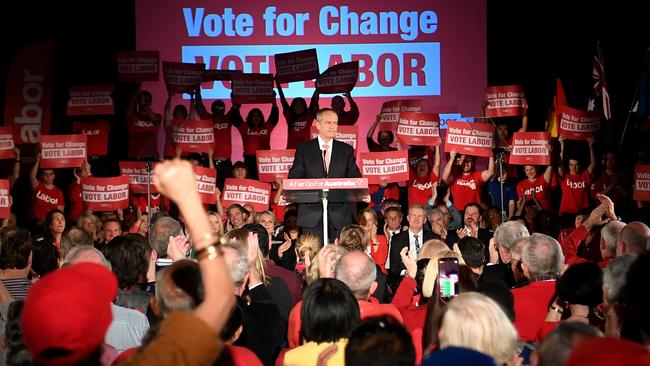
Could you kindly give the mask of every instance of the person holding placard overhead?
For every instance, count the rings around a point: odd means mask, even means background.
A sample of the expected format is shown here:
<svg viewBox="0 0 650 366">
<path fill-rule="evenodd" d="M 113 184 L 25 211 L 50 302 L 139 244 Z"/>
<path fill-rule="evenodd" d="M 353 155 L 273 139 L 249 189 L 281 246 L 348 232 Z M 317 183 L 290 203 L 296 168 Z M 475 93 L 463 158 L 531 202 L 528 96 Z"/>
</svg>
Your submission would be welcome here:
<svg viewBox="0 0 650 366">
<path fill-rule="evenodd" d="M 334 139 L 336 135 L 338 126 L 338 115 L 334 110 L 326 108 L 318 111 L 316 115 L 316 127 L 318 131 L 318 136 L 297 146 L 294 161 L 288 175 L 288 179 L 317 178 L 362 178 L 361 173 L 356 163 L 353 148 L 349 145 Z M 323 211 L 321 202 L 305 203 L 299 205 L 298 226 L 302 228 L 303 232 L 315 232 L 323 239 Z M 328 210 L 328 238 L 335 238 L 345 225 L 353 223 L 354 219 L 350 205 L 346 203 L 329 203 Z"/>
<path fill-rule="evenodd" d="M 285 96 L 280 82 L 275 81 L 282 106 L 282 112 L 285 118 L 287 125 L 287 149 L 295 149 L 298 144 L 310 140 L 310 129 L 318 109 L 317 102 L 317 98 L 311 97 L 309 108 L 304 98 L 300 97 L 294 98 L 290 105 Z"/>
<path fill-rule="evenodd" d="M 443 172 L 442 179 L 450 188 L 452 194 L 454 207 L 458 210 L 463 210 L 468 203 L 481 203 L 481 190 L 483 186 L 494 174 L 495 169 L 494 158 L 490 156 L 487 170 L 480 172 L 475 172 L 475 157 L 463 155 L 459 155 L 457 150 L 453 149 L 450 153 L 450 157 Z M 455 164 L 460 168 L 460 172 L 455 173 L 451 172 Z"/>
</svg>

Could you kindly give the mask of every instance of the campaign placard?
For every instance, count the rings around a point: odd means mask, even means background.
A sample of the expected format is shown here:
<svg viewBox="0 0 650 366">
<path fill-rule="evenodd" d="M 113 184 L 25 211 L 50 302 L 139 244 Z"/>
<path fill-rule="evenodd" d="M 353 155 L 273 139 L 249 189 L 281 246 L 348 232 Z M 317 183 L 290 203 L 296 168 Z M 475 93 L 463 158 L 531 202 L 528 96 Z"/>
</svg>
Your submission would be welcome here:
<svg viewBox="0 0 650 366">
<path fill-rule="evenodd" d="M 214 81 L 228 81 L 232 80 L 233 75 L 243 73 L 239 70 L 205 70 L 203 77 L 203 82 Z"/>
<path fill-rule="evenodd" d="M 283 83 L 298 81 L 311 80 L 316 78 L 320 75 L 316 48 L 303 50 L 292 52 L 275 54 L 274 58 L 276 71 L 275 74 L 276 81 Z"/>
<path fill-rule="evenodd" d="M 485 93 L 485 99 L 486 103 L 485 110 L 485 116 L 491 118 L 497 117 L 518 116 L 525 114 L 527 106 L 523 87 L 518 85 L 509 85 L 507 86 L 495 86 L 486 88 Z"/>
<path fill-rule="evenodd" d="M 440 145 L 441 141 L 439 127 L 439 114 L 425 113 L 401 112 L 399 118 L 397 129 L 397 137 L 402 143 L 410 145 L 435 146 Z"/>
<path fill-rule="evenodd" d="M 231 78 L 232 88 L 232 102 L 238 104 L 246 104 L 271 103 L 275 100 L 273 74 L 246 73 L 240 74 L 233 74 Z"/>
<path fill-rule="evenodd" d="M 283 189 L 288 191 L 297 190 L 312 190 L 335 189 L 368 189 L 368 178 L 329 178 L 327 179 L 288 179 L 283 182 Z"/>
<path fill-rule="evenodd" d="M 197 190 L 200 196 L 202 203 L 207 204 L 215 204 L 216 200 L 216 191 L 217 173 L 216 169 L 205 168 L 198 166 L 194 166 L 194 173 L 196 184 Z"/>
<path fill-rule="evenodd" d="M 636 165 L 635 170 L 634 176 L 634 180 L 633 199 L 639 201 L 650 201 L 650 165 Z"/>
<path fill-rule="evenodd" d="M 214 144 L 214 137 L 213 120 L 202 120 L 190 121 L 184 120 L 175 122 L 172 127 L 172 139 L 176 147 L 181 149 L 184 152 L 194 152 L 201 153 L 205 152 L 208 148 L 212 148 Z"/>
<path fill-rule="evenodd" d="M 351 146 L 356 150 L 358 145 L 358 127 L 355 125 L 351 126 L 347 126 L 339 125 L 337 129 L 337 133 L 335 139 L 340 141 L 346 143 Z M 318 135 L 318 131 L 315 125 L 312 125 L 310 130 L 312 138 L 316 138 Z"/>
<path fill-rule="evenodd" d="M 40 167 L 45 169 L 60 168 L 71 168 L 80 167 L 87 158 L 87 135 L 76 134 L 74 135 L 42 135 L 40 144 L 41 158 Z"/>
<path fill-rule="evenodd" d="M 201 83 L 205 69 L 205 64 L 199 63 L 190 63 L 168 62 L 164 61 L 163 64 L 163 74 L 166 87 L 169 92 L 180 93 L 191 92 L 197 89 Z"/>
<path fill-rule="evenodd" d="M 94 85 L 72 86 L 69 89 L 70 98 L 67 105 L 67 115 L 72 116 L 101 115 L 112 115 L 114 112 L 114 102 L 112 96 L 113 86 L 109 84 L 103 84 L 101 85 Z"/>
<path fill-rule="evenodd" d="M 224 184 L 224 188 L 222 194 L 222 205 L 226 208 L 235 203 L 242 204 L 251 204 L 257 212 L 268 210 L 269 206 L 271 190 L 271 186 L 269 183 L 265 183 L 250 179 L 243 179 L 227 178 Z"/>
<path fill-rule="evenodd" d="M 258 168 L 258 179 L 262 182 L 274 182 L 277 176 L 286 179 L 293 162 L 295 155 L 295 149 L 288 149 L 286 150 L 260 150 L 256 151 L 257 164 Z"/>
<path fill-rule="evenodd" d="M 124 209 L 129 207 L 129 177 L 125 176 L 120 176 L 116 177 L 103 178 L 93 177 L 86 177 L 81 179 L 82 197 L 85 208 L 94 211 L 113 211 L 119 209 Z"/>
<path fill-rule="evenodd" d="M 87 122 L 75 121 L 73 123 L 73 133 L 78 134 L 82 134 L 87 136 L 87 156 L 106 156 L 108 152 L 108 137 L 110 129 L 110 124 L 109 120 L 103 119 Z"/>
<path fill-rule="evenodd" d="M 399 150 L 401 151 L 378 152 L 368 152 L 360 153 L 358 164 L 364 178 L 367 178 L 369 184 L 379 184 L 384 178 L 389 183 L 407 181 L 409 178 L 409 173 L 408 154 L 407 150 Z"/>
<path fill-rule="evenodd" d="M 340 63 L 330 67 L 316 79 L 315 86 L 319 93 L 324 94 L 346 93 L 351 91 L 357 83 L 358 75 L 358 68 L 359 64 L 357 60 L 350 62 Z"/>
<path fill-rule="evenodd" d="M 5 179 L 0 179 L 0 219 L 5 219 L 9 218 L 10 214 L 10 185 L 9 180 Z"/>
<path fill-rule="evenodd" d="M 546 132 L 515 132 L 512 139 L 512 146 L 508 163 L 515 165 L 550 165 L 551 159 L 549 147 L 550 145 L 550 133 Z"/>
<path fill-rule="evenodd" d="M 153 175 L 155 167 L 158 163 L 151 163 L 151 173 L 149 174 L 147 170 L 147 162 L 137 161 L 119 161 L 120 175 L 129 177 L 130 188 L 132 193 L 139 194 L 146 194 L 148 184 L 150 184 L 149 191 L 156 194 L 157 190 L 153 182 Z"/>
<path fill-rule="evenodd" d="M 12 127 L 5 126 L 0 128 L 0 159 L 11 159 L 15 158 L 15 154 L 13 150 L 15 146 L 14 143 Z"/>
<path fill-rule="evenodd" d="M 586 140 L 593 137 L 600 130 L 600 114 L 596 111 L 585 111 L 572 108 L 563 105 L 559 110 L 560 121 L 559 128 L 559 135 L 565 137 L 570 140 Z"/>
<path fill-rule="evenodd" d="M 119 80 L 123 82 L 131 82 L 158 81 L 159 77 L 159 51 L 123 51 L 117 53 L 117 65 Z"/>
<path fill-rule="evenodd" d="M 380 122 L 378 126 L 379 131 L 396 131 L 399 120 L 400 113 L 407 112 L 420 113 L 422 110 L 422 99 L 407 99 L 403 100 L 393 100 L 385 102 L 382 105 L 381 112 L 379 116 Z"/>
<path fill-rule="evenodd" d="M 492 148 L 494 145 L 494 137 L 495 129 L 492 124 L 482 123 L 470 123 L 462 121 L 448 121 L 448 125 L 444 150 L 445 152 L 449 152 L 455 149 L 461 154 L 476 156 L 488 157 L 492 156 Z"/>
</svg>

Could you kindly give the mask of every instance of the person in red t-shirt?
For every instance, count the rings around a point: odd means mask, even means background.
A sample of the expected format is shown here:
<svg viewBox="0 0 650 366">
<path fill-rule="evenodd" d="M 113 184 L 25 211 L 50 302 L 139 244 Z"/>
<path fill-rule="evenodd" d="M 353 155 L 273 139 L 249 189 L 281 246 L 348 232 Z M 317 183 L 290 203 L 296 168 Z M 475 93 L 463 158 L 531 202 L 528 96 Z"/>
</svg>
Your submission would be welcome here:
<svg viewBox="0 0 650 366">
<path fill-rule="evenodd" d="M 608 151 L 603 154 L 603 167 L 604 169 L 599 176 L 593 182 L 591 186 L 591 199 L 596 203 L 598 194 L 607 195 L 614 203 L 617 208 L 627 207 L 629 203 L 627 200 L 629 197 L 628 187 L 630 186 L 626 175 L 618 169 L 617 158 L 616 153 L 612 151 Z"/>
<path fill-rule="evenodd" d="M 271 111 L 268 120 L 265 120 L 261 110 L 257 108 L 250 109 L 245 121 L 238 128 L 242 137 L 244 148 L 244 161 L 248 168 L 248 174 L 251 179 L 258 179 L 257 169 L 256 150 L 270 150 L 270 136 L 272 131 L 279 121 L 279 110 L 275 98 L 272 103 Z M 238 109 L 233 111 L 233 119 L 237 119 L 241 120 L 241 116 Z"/>
<path fill-rule="evenodd" d="M 411 168 L 409 170 L 410 175 L 408 189 L 408 206 L 410 207 L 415 204 L 426 206 L 428 201 L 432 196 L 432 191 L 437 185 L 439 175 L 440 159 L 440 148 L 431 147 L 432 150 L 435 149 L 435 157 L 433 162 L 433 166 L 431 166 L 429 161 L 423 159 L 418 162 L 415 169 Z"/>
<path fill-rule="evenodd" d="M 277 88 L 282 106 L 284 116 L 287 124 L 287 149 L 295 149 L 299 143 L 307 141 L 311 139 L 310 129 L 313 122 L 318 111 L 317 98 L 312 97 L 308 108 L 304 98 L 300 97 L 294 98 L 289 106 L 280 83 L 276 81 Z M 318 93 L 315 90 L 314 94 Z"/>
<path fill-rule="evenodd" d="M 376 119 L 369 131 L 366 138 L 368 148 L 370 152 L 381 152 L 402 150 L 399 142 L 396 142 L 392 131 L 380 131 L 378 135 L 379 143 L 375 142 L 373 138 L 375 130 L 381 116 L 377 115 Z M 399 200 L 399 185 L 396 183 L 389 183 L 382 181 L 382 184 L 372 184 L 368 186 L 371 199 L 369 206 L 373 208 L 376 212 L 379 212 L 381 203 L 386 199 L 392 198 L 398 200 Z M 397 147 L 392 147 L 391 144 L 395 142 Z"/>
<path fill-rule="evenodd" d="M 507 119 L 499 119 L 496 125 L 497 129 L 496 128 L 495 140 L 496 146 L 500 148 L 504 148 L 506 151 L 503 156 L 504 163 L 509 163 L 510 154 L 512 143 L 512 136 L 510 133 L 510 121 Z M 527 109 L 523 109 L 525 114 L 522 117 L 521 128 L 517 132 L 526 132 L 528 125 Z M 518 172 L 516 166 L 508 164 L 506 168 L 509 177 L 517 178 Z"/>
<path fill-rule="evenodd" d="M 595 168 L 596 163 L 593 146 L 594 142 L 593 138 L 588 139 L 590 158 L 590 164 L 587 169 L 581 172 L 579 162 L 576 158 L 568 158 L 569 173 L 565 175 L 564 166 L 564 146 L 566 138 L 560 135 L 559 140 L 561 148 L 560 155 L 560 163 L 558 169 L 559 174 L 562 179 L 561 187 L 562 195 L 560 206 L 559 214 L 575 214 L 581 209 L 588 209 L 590 204 L 588 189 L 589 190 L 591 183 L 591 177 Z"/>
<path fill-rule="evenodd" d="M 551 182 L 553 169 L 551 165 L 547 166 L 542 176 L 538 175 L 537 166 L 531 165 L 524 165 L 524 171 L 527 178 L 521 181 L 517 185 L 517 196 L 523 198 L 521 201 L 523 205 L 525 202 L 533 199 L 539 202 L 543 209 L 552 210 L 551 199 Z"/>
<path fill-rule="evenodd" d="M 475 163 L 475 157 L 462 155 L 458 156 L 458 151 L 454 149 L 450 153 L 450 157 L 443 172 L 442 179 L 450 188 L 452 194 L 454 206 L 458 211 L 463 210 L 467 204 L 472 202 L 477 203 L 481 202 L 481 188 L 494 174 L 495 166 L 493 156 L 489 158 L 488 168 L 481 172 L 474 171 Z M 452 173 L 453 166 L 457 166 L 460 172 Z"/>
<path fill-rule="evenodd" d="M 216 100 L 211 103 L 211 113 L 208 113 L 203 103 L 199 87 L 196 94 L 196 106 L 197 112 L 200 118 L 205 120 L 212 119 L 214 124 L 214 158 L 217 171 L 217 184 L 218 188 L 222 189 L 226 178 L 232 178 L 232 162 L 231 158 L 232 152 L 232 126 L 239 127 L 242 122 L 239 112 L 240 104 L 232 103 L 231 107 L 227 113 L 225 112 L 226 106 L 222 100 Z M 240 118 L 232 118 L 238 116 Z"/>
<path fill-rule="evenodd" d="M 45 169 L 41 170 L 40 175 L 41 180 L 37 179 L 41 158 L 41 154 L 38 152 L 35 163 L 30 172 L 30 181 L 33 193 L 33 197 L 30 217 L 40 223 L 44 220 L 48 212 L 54 209 L 57 209 L 63 212 L 65 207 L 64 196 L 61 190 L 54 185 L 55 174 L 53 169 Z"/>
<path fill-rule="evenodd" d="M 350 104 L 350 108 L 347 112 L 345 109 L 346 104 L 344 99 L 340 96 L 334 96 L 331 101 L 331 109 L 337 113 L 338 119 L 338 125 L 349 126 L 354 125 L 357 121 L 359 117 L 359 110 L 358 106 L 351 96 L 350 92 L 346 93 L 343 94 L 348 100 Z M 320 95 L 317 90 L 312 97 L 312 103 L 315 103 L 315 109 L 316 111 L 320 110 L 319 103 L 319 97 Z"/>
<path fill-rule="evenodd" d="M 174 93 L 170 91 L 164 108 L 164 117 L 165 137 L 166 135 L 164 153 L 165 158 L 172 158 L 175 154 L 175 146 L 173 138 L 174 129 L 177 124 L 188 120 L 188 112 L 186 107 L 182 104 L 176 105 L 173 109 L 173 113 L 171 110 L 171 101 Z M 194 120 L 196 115 L 194 97 L 192 93 L 191 96 L 189 118 L 189 120 Z"/>
<path fill-rule="evenodd" d="M 380 121 L 380 115 L 377 115 L 375 121 L 371 126 L 366 137 L 367 146 L 369 151 L 372 152 L 395 151 L 400 149 L 397 147 L 392 147 L 391 144 L 395 143 L 399 144 L 395 139 L 392 131 L 379 131 L 377 138 L 377 143 L 374 139 L 374 134 L 377 126 Z"/>
<path fill-rule="evenodd" d="M 162 120 L 162 116 L 151 109 L 152 96 L 150 92 L 146 91 L 140 91 L 132 96 L 128 109 L 127 122 L 129 137 L 128 156 L 134 158 L 153 157 L 157 157 L 158 153 L 156 143 L 158 130 Z"/>
<path fill-rule="evenodd" d="M 75 168 L 73 172 L 75 180 L 71 184 L 68 189 L 68 197 L 70 205 L 68 215 L 68 219 L 72 221 L 77 221 L 84 211 L 84 206 L 82 198 L 82 193 L 81 180 L 82 178 L 91 176 L 91 167 L 89 162 L 85 160 L 80 168 Z"/>
</svg>

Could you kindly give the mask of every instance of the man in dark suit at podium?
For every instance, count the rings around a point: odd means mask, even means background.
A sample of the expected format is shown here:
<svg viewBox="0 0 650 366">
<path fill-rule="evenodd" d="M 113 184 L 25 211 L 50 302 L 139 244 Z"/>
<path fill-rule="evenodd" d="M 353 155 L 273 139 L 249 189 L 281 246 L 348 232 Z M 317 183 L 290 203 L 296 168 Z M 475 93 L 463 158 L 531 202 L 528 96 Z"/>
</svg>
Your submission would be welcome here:
<svg viewBox="0 0 650 366">
<path fill-rule="evenodd" d="M 356 163 L 353 148 L 348 144 L 335 140 L 338 124 L 338 115 L 331 109 L 325 108 L 318 111 L 316 118 L 316 125 L 318 132 L 317 138 L 301 143 L 297 147 L 293 164 L 288 175 L 288 179 L 298 179 L 313 178 L 317 179 L 330 178 L 361 178 L 362 176 Z M 298 220 L 298 226 L 302 228 L 303 232 L 315 232 L 323 239 L 323 217 L 322 202 L 318 201 L 314 203 L 304 203 L 299 205 Z M 332 242 L 344 226 L 353 223 L 354 219 L 350 203 L 330 203 L 328 205 L 328 236 Z"/>
</svg>

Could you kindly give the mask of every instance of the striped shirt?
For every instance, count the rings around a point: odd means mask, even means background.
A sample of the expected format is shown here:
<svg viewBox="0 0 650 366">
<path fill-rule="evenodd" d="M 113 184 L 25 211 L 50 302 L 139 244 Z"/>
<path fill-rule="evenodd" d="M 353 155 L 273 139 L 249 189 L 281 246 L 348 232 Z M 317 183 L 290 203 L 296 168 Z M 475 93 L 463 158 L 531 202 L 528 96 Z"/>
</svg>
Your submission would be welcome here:
<svg viewBox="0 0 650 366">
<path fill-rule="evenodd" d="M 14 300 L 21 300 L 26 298 L 29 289 L 32 283 L 29 279 L 25 278 L 17 278 L 15 279 L 3 279 L 2 282 L 5 287 Z"/>
</svg>

